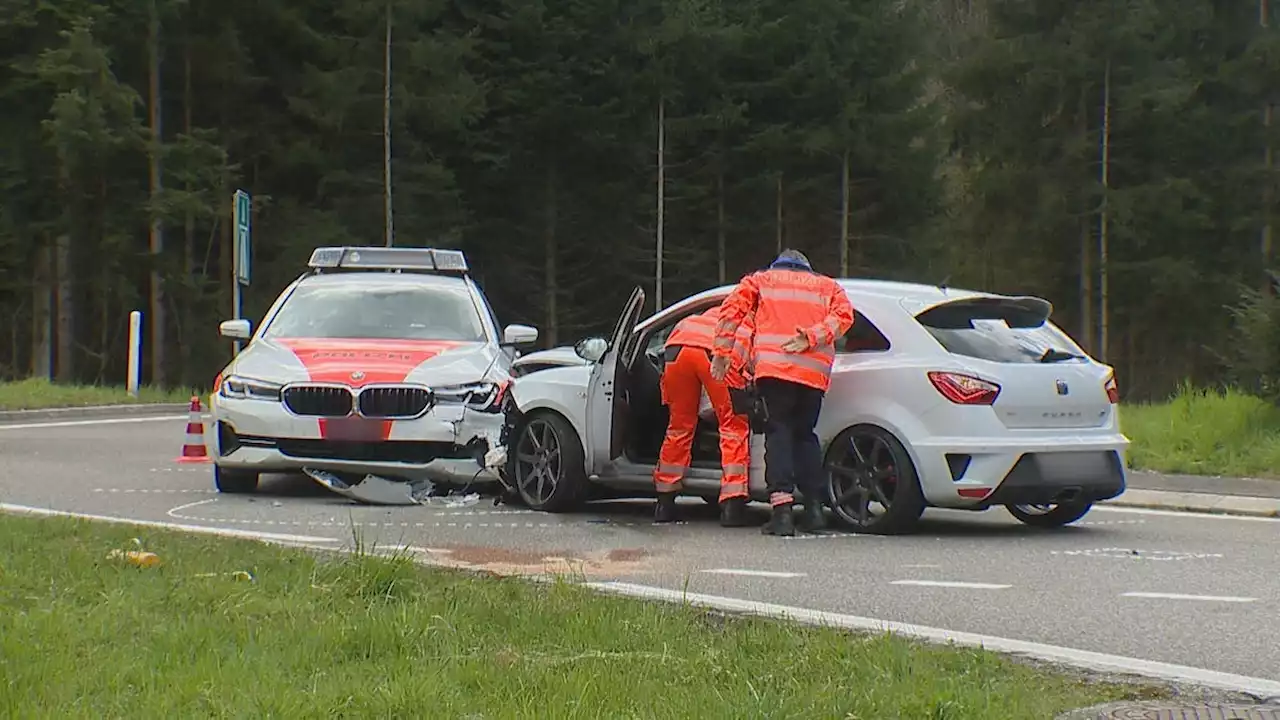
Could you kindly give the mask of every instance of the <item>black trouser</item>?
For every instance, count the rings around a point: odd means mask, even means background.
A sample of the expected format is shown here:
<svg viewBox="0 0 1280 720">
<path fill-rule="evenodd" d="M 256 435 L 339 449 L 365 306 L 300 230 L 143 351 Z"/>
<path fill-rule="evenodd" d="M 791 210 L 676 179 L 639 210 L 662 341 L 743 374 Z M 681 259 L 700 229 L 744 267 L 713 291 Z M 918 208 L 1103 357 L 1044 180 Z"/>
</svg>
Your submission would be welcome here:
<svg viewBox="0 0 1280 720">
<path fill-rule="evenodd" d="M 805 501 L 822 502 L 822 464 L 821 451 L 815 428 L 821 408 L 824 394 L 822 390 L 790 381 L 766 377 L 757 380 L 756 385 L 767 406 L 769 418 L 765 436 L 765 477 L 771 504 L 787 503 L 797 488 L 805 495 Z"/>
</svg>

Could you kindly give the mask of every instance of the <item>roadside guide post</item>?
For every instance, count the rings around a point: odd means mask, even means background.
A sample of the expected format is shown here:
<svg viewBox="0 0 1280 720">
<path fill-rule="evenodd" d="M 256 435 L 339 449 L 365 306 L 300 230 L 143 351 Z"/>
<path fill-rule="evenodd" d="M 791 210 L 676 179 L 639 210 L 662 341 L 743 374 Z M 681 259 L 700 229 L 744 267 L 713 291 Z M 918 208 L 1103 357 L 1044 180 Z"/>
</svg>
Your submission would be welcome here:
<svg viewBox="0 0 1280 720">
<path fill-rule="evenodd" d="M 250 262 L 251 252 L 250 227 L 251 199 L 249 194 L 242 190 L 235 190 L 233 207 L 233 225 L 235 229 L 234 271 L 233 288 L 233 319 L 242 319 L 242 287 L 250 286 Z M 238 339 L 234 344 L 235 354 L 240 353 L 241 343 Z"/>
<path fill-rule="evenodd" d="M 137 398 L 139 393 L 140 375 L 141 327 L 141 311 L 130 311 L 129 318 L 129 333 L 127 391 L 131 397 Z"/>
</svg>

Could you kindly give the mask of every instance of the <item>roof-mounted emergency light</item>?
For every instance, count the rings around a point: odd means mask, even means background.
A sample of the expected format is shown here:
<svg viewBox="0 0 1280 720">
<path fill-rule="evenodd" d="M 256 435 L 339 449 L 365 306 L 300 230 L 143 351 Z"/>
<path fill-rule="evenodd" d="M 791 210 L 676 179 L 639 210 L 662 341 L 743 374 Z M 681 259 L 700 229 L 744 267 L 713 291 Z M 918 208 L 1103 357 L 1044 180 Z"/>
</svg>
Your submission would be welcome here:
<svg viewBox="0 0 1280 720">
<path fill-rule="evenodd" d="M 348 269 L 430 271 L 460 273 L 467 273 L 468 267 L 465 256 L 461 251 L 428 248 L 362 247 L 316 247 L 307 265 L 314 269 Z"/>
</svg>

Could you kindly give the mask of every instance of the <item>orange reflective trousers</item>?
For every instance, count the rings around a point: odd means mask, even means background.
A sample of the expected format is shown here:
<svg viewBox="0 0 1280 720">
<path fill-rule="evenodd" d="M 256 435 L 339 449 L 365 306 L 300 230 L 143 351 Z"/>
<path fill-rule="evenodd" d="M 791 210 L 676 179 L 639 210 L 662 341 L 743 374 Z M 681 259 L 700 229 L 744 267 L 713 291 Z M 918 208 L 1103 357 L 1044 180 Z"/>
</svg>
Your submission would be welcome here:
<svg viewBox="0 0 1280 720">
<path fill-rule="evenodd" d="M 663 400 L 669 409 L 669 421 L 654 478 L 657 492 L 681 491 L 684 474 L 690 464 L 702 390 L 704 387 L 718 418 L 721 459 L 723 473 L 719 498 L 721 502 L 736 497 L 748 497 L 749 425 L 746 416 L 734 414 L 727 385 L 711 378 L 709 353 L 701 348 L 681 347 L 676 359 L 666 365 L 661 382 Z"/>
</svg>

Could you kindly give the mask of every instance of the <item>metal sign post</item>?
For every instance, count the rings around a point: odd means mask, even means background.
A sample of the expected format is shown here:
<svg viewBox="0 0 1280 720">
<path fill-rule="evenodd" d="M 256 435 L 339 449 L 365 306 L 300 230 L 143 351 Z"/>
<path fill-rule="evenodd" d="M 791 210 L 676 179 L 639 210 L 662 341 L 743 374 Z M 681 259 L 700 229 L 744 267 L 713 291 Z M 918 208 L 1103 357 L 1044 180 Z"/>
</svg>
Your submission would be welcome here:
<svg viewBox="0 0 1280 720">
<path fill-rule="evenodd" d="M 250 282 L 251 235 L 250 230 L 251 196 L 243 190 L 237 190 L 234 195 L 233 212 L 233 226 L 235 230 L 234 268 L 233 289 L 233 307 L 234 319 L 242 319 L 242 287 L 248 287 Z M 237 340 L 234 344 L 237 355 L 241 349 L 241 343 Z"/>
</svg>

